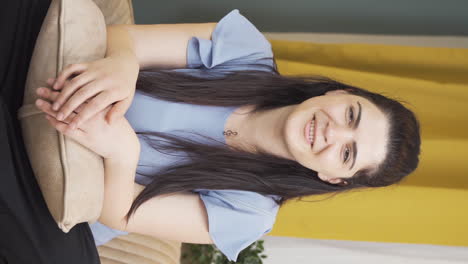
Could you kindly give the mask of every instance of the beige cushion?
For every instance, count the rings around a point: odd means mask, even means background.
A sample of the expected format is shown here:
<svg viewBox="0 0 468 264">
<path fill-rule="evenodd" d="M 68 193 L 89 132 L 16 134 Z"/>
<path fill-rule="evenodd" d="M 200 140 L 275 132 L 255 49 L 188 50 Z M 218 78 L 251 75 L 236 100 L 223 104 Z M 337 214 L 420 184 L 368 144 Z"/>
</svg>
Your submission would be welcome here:
<svg viewBox="0 0 468 264">
<path fill-rule="evenodd" d="M 130 0 L 58 0 L 53 0 L 43 23 L 33 54 L 27 79 L 23 105 L 18 112 L 27 151 L 32 167 L 50 212 L 60 228 L 66 233 L 76 224 L 82 222 L 94 222 L 99 217 L 102 206 L 104 186 L 104 171 L 102 158 L 79 144 L 59 133 L 47 123 L 42 112 L 34 104 L 36 99 L 35 88 L 46 85 L 45 80 L 49 77 L 54 77 L 68 64 L 94 60 L 104 57 L 106 46 L 106 24 L 134 24 L 132 5 Z M 174 264 L 179 263 L 182 242 L 169 241 L 132 233 L 112 240 L 98 248 L 101 263 L 120 263 L 137 264 L 143 263 Z"/>
<path fill-rule="evenodd" d="M 106 26 L 103 14 L 95 3 L 90 0 L 53 0 L 44 21 L 34 49 L 27 78 L 23 104 L 18 113 L 22 128 L 23 137 L 32 168 L 50 212 L 60 228 L 66 233 L 76 224 L 82 222 L 93 222 L 98 219 L 102 207 L 104 187 L 104 170 L 102 158 L 93 152 L 60 133 L 54 128 L 49 125 L 43 114 L 34 104 L 38 97 L 35 93 L 36 88 L 46 85 L 45 80 L 50 77 L 56 77 L 65 65 L 94 60 L 104 57 L 106 50 Z"/>
<path fill-rule="evenodd" d="M 93 0 L 96 4 L 101 10 L 104 16 L 107 25 L 118 24 L 135 24 L 134 19 L 133 9 L 131 0 Z"/>
<path fill-rule="evenodd" d="M 102 264 L 112 264 L 116 263 L 121 264 L 176 264 L 180 263 L 181 251 L 181 242 L 166 240 L 162 240 L 155 238 L 134 233 L 133 233 L 115 238 L 104 245 L 98 247 L 98 251 L 100 258 Z"/>
</svg>

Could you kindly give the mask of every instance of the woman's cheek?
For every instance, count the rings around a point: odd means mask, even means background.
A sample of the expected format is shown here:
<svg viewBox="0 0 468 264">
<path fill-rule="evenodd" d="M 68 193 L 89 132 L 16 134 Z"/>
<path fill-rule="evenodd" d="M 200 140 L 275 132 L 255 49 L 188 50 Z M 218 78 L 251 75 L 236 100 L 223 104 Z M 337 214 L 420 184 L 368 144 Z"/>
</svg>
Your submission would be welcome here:
<svg viewBox="0 0 468 264">
<path fill-rule="evenodd" d="M 336 150 L 335 152 L 334 148 L 330 148 L 325 151 L 326 152 L 321 153 L 318 162 L 319 166 L 318 171 L 329 174 L 331 174 L 336 171 L 337 163 L 337 159 L 335 156 Z"/>
<path fill-rule="evenodd" d="M 345 116 L 343 113 L 343 107 L 340 107 L 337 106 L 333 107 L 329 107 L 331 108 L 327 109 L 327 113 L 331 119 L 335 122 L 339 124 L 341 124 L 341 120 L 346 117 Z"/>
</svg>

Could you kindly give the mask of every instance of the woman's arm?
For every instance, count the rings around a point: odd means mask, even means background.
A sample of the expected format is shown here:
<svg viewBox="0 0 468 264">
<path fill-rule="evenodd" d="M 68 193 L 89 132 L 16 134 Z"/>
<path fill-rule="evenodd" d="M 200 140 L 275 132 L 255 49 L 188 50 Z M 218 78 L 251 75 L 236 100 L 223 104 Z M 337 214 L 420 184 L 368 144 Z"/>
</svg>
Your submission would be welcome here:
<svg viewBox="0 0 468 264">
<path fill-rule="evenodd" d="M 198 193 L 180 192 L 178 193 L 166 194 L 153 197 L 141 205 L 130 218 L 127 226 L 122 226 L 116 229 L 132 233 L 137 233 L 154 237 L 187 243 L 208 244 L 214 244 L 209 232 L 208 214 L 204 204 Z M 134 197 L 136 197 L 145 187 L 135 183 L 134 190 L 135 190 Z"/>
<path fill-rule="evenodd" d="M 151 236 L 159 238 L 188 243 L 209 244 L 213 244 L 209 231 L 208 222 L 208 217 L 206 209 L 198 194 L 190 193 L 179 193 L 160 195 L 152 198 L 142 204 L 130 218 L 127 225 L 123 216 L 128 212 L 133 201 L 145 187 L 133 182 L 135 172 L 132 165 L 128 166 L 124 164 L 116 162 L 108 162 L 106 165 L 106 172 L 105 197 L 103 209 L 99 221 L 102 223 L 114 229 Z"/>
<path fill-rule="evenodd" d="M 115 229 L 132 233 L 132 232 L 155 237 L 188 243 L 213 244 L 209 231 L 208 215 L 203 202 L 198 194 L 192 193 L 178 193 L 159 195 L 148 200 L 138 207 L 127 223 L 124 217 L 129 210 L 133 201 L 145 187 L 134 182 L 138 155 L 122 155 L 122 158 L 109 159 L 105 159 L 105 191 L 103 207 L 101 214 L 98 220 L 105 225 Z"/>
<path fill-rule="evenodd" d="M 217 23 L 194 23 L 191 24 L 128 25 L 113 25 L 107 27 L 107 49 L 105 58 L 93 61 L 67 65 L 53 81 L 53 88 L 61 91 L 52 108 L 59 113 L 58 120 L 64 120 L 79 106 L 87 100 L 91 103 L 70 124 L 70 129 L 75 128 L 109 105 L 116 103 L 105 118 L 110 122 L 124 116 L 132 101 L 139 70 L 150 68 L 187 68 L 187 47 L 189 39 L 194 36 L 209 39 Z M 69 82 L 65 83 L 72 75 L 76 75 Z"/>
<path fill-rule="evenodd" d="M 126 156 L 122 158 L 104 159 L 104 168 L 105 172 L 104 185 L 104 197 L 103 206 L 99 220 L 102 223 L 114 229 L 119 229 L 125 222 L 124 216 L 130 208 L 134 197 L 134 182 L 138 158 L 139 146 L 135 146 L 135 151 L 129 151 Z M 132 153 L 138 153 L 135 155 Z"/>
<path fill-rule="evenodd" d="M 212 23 L 190 23 L 168 24 L 142 25 L 109 25 L 107 28 L 108 40 L 106 57 L 118 54 L 128 54 L 136 56 L 141 69 L 154 68 L 164 68 L 168 69 L 175 68 L 186 68 L 186 63 L 187 59 L 186 54 L 188 41 L 193 36 L 207 39 L 211 39 L 212 33 L 217 23 Z"/>
</svg>

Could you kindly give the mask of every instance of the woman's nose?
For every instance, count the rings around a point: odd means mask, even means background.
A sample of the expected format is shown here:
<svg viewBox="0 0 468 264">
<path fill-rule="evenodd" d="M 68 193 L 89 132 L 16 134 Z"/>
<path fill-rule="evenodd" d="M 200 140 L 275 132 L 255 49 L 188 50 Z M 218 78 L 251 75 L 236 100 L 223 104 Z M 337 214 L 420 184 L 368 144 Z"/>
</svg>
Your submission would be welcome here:
<svg viewBox="0 0 468 264">
<path fill-rule="evenodd" d="M 324 137 L 324 141 L 328 144 L 332 144 L 338 142 L 348 142 L 353 136 L 353 130 L 347 126 L 340 125 L 335 123 L 331 121 L 329 121 L 325 129 Z"/>
</svg>

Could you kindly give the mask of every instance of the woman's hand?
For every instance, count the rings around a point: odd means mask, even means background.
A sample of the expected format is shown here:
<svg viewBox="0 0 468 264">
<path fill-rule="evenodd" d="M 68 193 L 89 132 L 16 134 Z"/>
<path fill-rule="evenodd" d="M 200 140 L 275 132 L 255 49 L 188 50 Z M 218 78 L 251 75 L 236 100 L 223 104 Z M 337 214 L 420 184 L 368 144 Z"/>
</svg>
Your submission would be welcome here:
<svg viewBox="0 0 468 264">
<path fill-rule="evenodd" d="M 71 113 L 87 100 L 91 99 L 79 113 L 73 119 L 71 123 L 71 128 L 79 127 L 84 122 L 113 103 L 117 102 L 106 115 L 107 122 L 111 123 L 115 120 L 123 116 L 130 106 L 134 96 L 137 77 L 138 77 L 139 67 L 138 61 L 134 54 L 126 53 L 100 59 L 87 63 L 71 64 L 65 67 L 54 81 L 53 89 L 61 91 L 54 103 L 53 109 L 59 112 L 57 118 L 59 121 L 67 119 Z M 77 75 L 70 80 L 67 80 L 73 75 Z"/>
<path fill-rule="evenodd" d="M 67 125 L 75 116 L 80 114 L 88 105 L 87 101 L 75 109 L 65 120 L 61 121 L 56 119 L 57 112 L 51 109 L 51 105 L 59 96 L 59 92 L 55 92 L 47 88 L 39 88 L 38 93 L 44 100 L 38 99 L 35 104 L 39 109 L 46 113 L 46 117 L 51 125 L 60 132 L 69 137 L 98 154 L 106 159 L 119 161 L 132 162 L 137 162 L 140 151 L 140 144 L 134 131 L 128 122 L 124 117 L 120 117 L 110 124 L 105 121 L 105 117 L 111 108 L 111 105 L 107 107 L 81 124 L 77 129 L 67 129 Z"/>
</svg>

